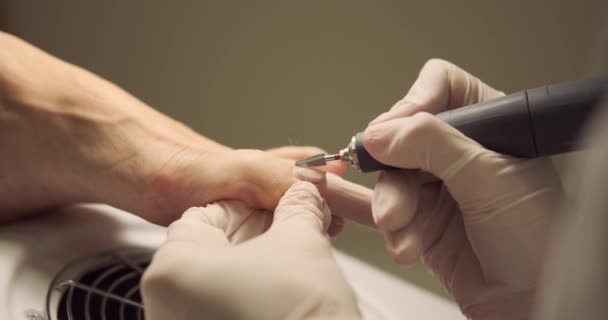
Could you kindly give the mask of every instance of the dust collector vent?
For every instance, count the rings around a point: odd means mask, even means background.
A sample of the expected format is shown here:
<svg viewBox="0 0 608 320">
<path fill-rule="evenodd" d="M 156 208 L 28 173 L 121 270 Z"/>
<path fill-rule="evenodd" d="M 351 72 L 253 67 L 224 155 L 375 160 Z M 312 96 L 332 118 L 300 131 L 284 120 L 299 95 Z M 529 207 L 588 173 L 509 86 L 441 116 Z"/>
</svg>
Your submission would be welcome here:
<svg viewBox="0 0 608 320">
<path fill-rule="evenodd" d="M 143 272 L 149 264 L 152 252 L 148 250 L 132 249 L 123 249 L 108 252 L 73 263 L 64 269 L 55 279 L 49 291 L 47 298 L 47 318 L 57 320 L 145 320 L 140 290 L 140 282 Z"/>
</svg>

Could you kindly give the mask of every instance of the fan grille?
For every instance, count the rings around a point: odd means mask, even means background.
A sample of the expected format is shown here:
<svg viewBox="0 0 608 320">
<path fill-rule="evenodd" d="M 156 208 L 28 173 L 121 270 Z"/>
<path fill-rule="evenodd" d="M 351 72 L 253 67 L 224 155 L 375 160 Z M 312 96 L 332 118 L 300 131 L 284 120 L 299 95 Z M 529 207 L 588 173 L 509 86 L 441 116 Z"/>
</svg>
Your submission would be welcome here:
<svg viewBox="0 0 608 320">
<path fill-rule="evenodd" d="M 59 320 L 145 320 L 140 290 L 140 282 L 143 272 L 149 264 L 152 254 L 150 250 L 128 249 L 123 249 L 104 253 L 72 263 L 67 267 L 55 278 L 47 296 L 47 318 Z"/>
</svg>

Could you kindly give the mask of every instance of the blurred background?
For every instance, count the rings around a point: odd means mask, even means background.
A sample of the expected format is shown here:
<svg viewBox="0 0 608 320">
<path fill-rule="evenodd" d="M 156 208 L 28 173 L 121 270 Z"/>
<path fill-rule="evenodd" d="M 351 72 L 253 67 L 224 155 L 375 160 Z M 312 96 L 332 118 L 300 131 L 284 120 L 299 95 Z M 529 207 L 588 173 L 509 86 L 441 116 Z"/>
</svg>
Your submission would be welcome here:
<svg viewBox="0 0 608 320">
<path fill-rule="evenodd" d="M 378 114 L 388 109 L 407 92 L 426 60 L 436 57 L 452 61 L 497 88 L 509 92 L 549 83 L 599 75 L 604 64 L 608 0 L 473 1 L 358 1 L 354 0 L 260 1 L 241 0 L 227 1 L 72 1 L 0 0 L 0 29 L 10 32 L 63 59 L 90 70 L 116 83 L 151 106 L 191 127 L 202 134 L 235 148 L 267 148 L 289 144 L 318 146 L 332 152 L 344 147 L 352 136 Z M 421 265 L 404 268 L 395 266 L 384 250 L 382 235 L 350 223 L 344 233 L 334 241 L 338 248 L 442 296 L 442 288 Z M 345 177 L 371 187 L 376 176 L 351 172 Z M 585 156 L 581 153 L 556 159 L 562 169 L 569 157 Z M 568 186 L 575 182 L 577 173 L 574 169 L 566 178 Z"/>
</svg>

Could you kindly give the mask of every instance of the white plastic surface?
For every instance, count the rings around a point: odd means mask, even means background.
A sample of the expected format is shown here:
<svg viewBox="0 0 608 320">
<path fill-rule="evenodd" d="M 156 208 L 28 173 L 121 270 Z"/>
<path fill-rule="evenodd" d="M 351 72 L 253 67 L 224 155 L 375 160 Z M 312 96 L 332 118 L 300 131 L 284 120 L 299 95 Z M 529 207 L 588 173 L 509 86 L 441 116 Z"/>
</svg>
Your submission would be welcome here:
<svg viewBox="0 0 608 320">
<path fill-rule="evenodd" d="M 153 248 L 157 247 L 165 239 L 165 229 L 151 224 L 132 215 L 105 205 L 81 205 L 55 212 L 51 212 L 22 221 L 0 227 L 0 319 L 13 320 L 26 319 L 26 313 L 43 312 L 47 291 L 54 276 L 67 264 L 73 260 L 115 248 L 136 246 Z M 366 319 L 463 319 L 455 305 L 408 283 L 402 281 L 341 252 L 336 252 L 336 257 L 355 291 L 360 303 L 360 308 Z"/>
</svg>

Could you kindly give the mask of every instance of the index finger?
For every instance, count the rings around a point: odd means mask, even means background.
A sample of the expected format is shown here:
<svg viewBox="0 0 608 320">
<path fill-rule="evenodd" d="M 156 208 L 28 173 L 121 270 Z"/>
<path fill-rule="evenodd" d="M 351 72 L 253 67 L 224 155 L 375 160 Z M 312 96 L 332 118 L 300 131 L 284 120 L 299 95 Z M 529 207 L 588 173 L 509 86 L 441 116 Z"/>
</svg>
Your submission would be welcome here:
<svg viewBox="0 0 608 320">
<path fill-rule="evenodd" d="M 412 115 L 418 112 L 427 112 L 433 114 L 492 99 L 502 96 L 504 93 L 496 90 L 484 83 L 480 80 L 459 67 L 449 62 L 439 59 L 431 59 L 422 68 L 417 79 L 412 86 L 405 97 L 394 105 L 389 112 L 383 113 L 371 122 L 369 126 L 388 120 Z"/>
<path fill-rule="evenodd" d="M 372 192 L 370 189 L 346 180 L 332 173 L 323 173 L 315 170 L 300 168 L 296 167 L 295 174 L 297 179 L 312 182 L 318 187 L 321 193 L 326 200 L 331 211 L 336 216 L 346 218 L 367 226 L 376 227 L 372 216 L 371 205 Z M 335 228 L 342 228 L 338 224 L 344 223 L 337 219 Z"/>
</svg>

